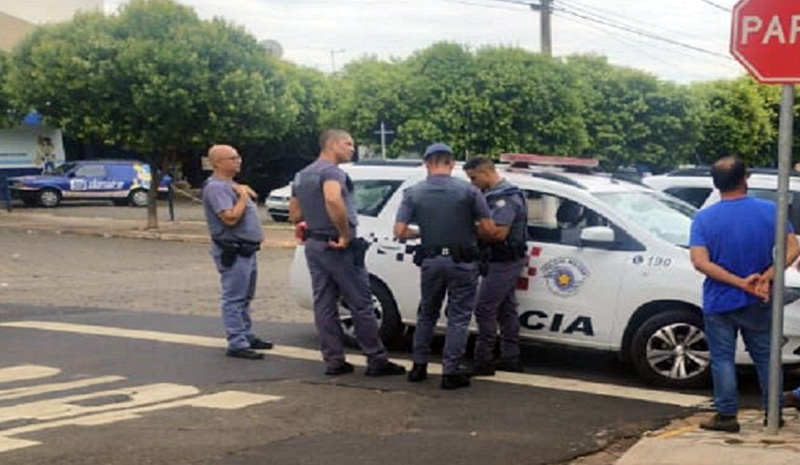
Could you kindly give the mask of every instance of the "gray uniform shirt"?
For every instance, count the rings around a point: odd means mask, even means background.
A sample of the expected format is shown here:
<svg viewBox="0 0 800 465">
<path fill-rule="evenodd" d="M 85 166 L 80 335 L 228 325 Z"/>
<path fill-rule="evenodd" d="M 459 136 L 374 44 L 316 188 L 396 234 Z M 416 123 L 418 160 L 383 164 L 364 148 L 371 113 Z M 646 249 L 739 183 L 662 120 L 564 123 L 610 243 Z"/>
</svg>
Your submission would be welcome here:
<svg viewBox="0 0 800 465">
<path fill-rule="evenodd" d="M 420 229 L 422 245 L 428 247 L 476 246 L 475 222 L 480 219 L 489 218 L 491 214 L 484 196 L 467 181 L 447 175 L 433 175 L 407 189 L 404 193 L 402 202 L 395 220 L 406 224 L 417 223 Z"/>
<path fill-rule="evenodd" d="M 263 242 L 263 231 L 255 202 L 248 198 L 245 211 L 239 222 L 231 227 L 224 224 L 218 215 L 225 210 L 232 209 L 238 200 L 238 196 L 233 187 L 233 182 L 219 179 L 212 176 L 206 180 L 203 190 L 203 200 L 204 212 L 211 237 L 213 240 Z"/>
<path fill-rule="evenodd" d="M 345 172 L 340 169 L 337 165 L 324 160 L 317 160 L 296 174 L 292 184 L 292 196 L 296 197 L 300 204 L 307 230 L 314 233 L 336 236 L 338 232 L 329 217 L 326 209 L 322 185 L 329 180 L 337 181 L 341 186 L 343 199 L 346 206 L 351 237 L 356 237 L 357 213 L 353 196 L 353 187 L 352 182 Z"/>
<path fill-rule="evenodd" d="M 503 195 L 503 191 L 509 191 L 516 190 L 515 186 L 503 178 L 501 182 L 484 192 L 491 211 L 491 216 L 497 226 L 508 226 L 510 227 L 507 239 L 509 243 L 520 244 L 524 244 L 526 239 L 527 217 L 527 206 L 521 196 L 515 194 Z"/>
</svg>

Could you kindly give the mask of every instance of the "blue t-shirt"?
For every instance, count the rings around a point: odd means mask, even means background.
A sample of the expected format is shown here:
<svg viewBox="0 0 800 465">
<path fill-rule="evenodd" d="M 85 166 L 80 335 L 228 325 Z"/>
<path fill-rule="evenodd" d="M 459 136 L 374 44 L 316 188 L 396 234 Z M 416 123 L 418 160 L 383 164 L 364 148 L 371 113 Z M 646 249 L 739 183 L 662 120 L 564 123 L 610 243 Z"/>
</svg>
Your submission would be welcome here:
<svg viewBox="0 0 800 465">
<path fill-rule="evenodd" d="M 702 246 L 708 250 L 710 260 L 733 274 L 743 278 L 755 273 L 761 273 L 773 264 L 773 253 L 775 242 L 776 203 L 748 196 L 721 201 L 697 213 L 691 225 L 690 246 Z M 758 298 L 740 289 L 706 277 L 703 287 L 703 309 L 705 314 L 716 314 L 729 312 L 759 302 Z M 787 232 L 793 232 L 791 224 L 787 222 Z"/>
</svg>

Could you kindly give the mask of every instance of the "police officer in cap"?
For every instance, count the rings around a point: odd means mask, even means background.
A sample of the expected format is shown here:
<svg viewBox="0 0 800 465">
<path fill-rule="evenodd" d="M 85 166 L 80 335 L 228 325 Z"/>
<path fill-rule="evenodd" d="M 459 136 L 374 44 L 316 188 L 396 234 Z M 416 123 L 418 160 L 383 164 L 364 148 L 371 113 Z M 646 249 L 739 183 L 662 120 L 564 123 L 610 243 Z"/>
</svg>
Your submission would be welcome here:
<svg viewBox="0 0 800 465">
<path fill-rule="evenodd" d="M 521 373 L 523 369 L 520 359 L 519 338 L 520 326 L 515 295 L 516 282 L 526 263 L 527 204 L 523 191 L 500 176 L 491 160 L 479 156 L 466 162 L 463 168 L 473 184 L 484 193 L 496 227 L 494 233 L 488 237 L 483 237 L 480 245 L 486 272 L 480 283 L 475 309 L 475 316 L 479 331 L 475 347 L 473 372 L 475 376 L 493 376 L 496 369 Z M 495 365 L 494 352 L 498 323 L 500 328 L 500 360 Z"/>
<path fill-rule="evenodd" d="M 321 150 L 318 159 L 299 172 L 294 178 L 290 203 L 290 218 L 295 224 L 306 221 L 305 242 L 305 254 L 313 286 L 315 322 L 326 367 L 325 374 L 335 376 L 354 372 L 354 366 L 346 361 L 343 345 L 343 333 L 339 317 L 339 297 L 343 299 L 351 311 L 357 340 L 368 359 L 368 365 L 365 374 L 369 376 L 401 375 L 405 373 L 405 368 L 388 360 L 386 351 L 379 337 L 367 271 L 364 262 L 364 255 L 368 246 L 367 242 L 356 237 L 357 218 L 353 197 L 353 185 L 349 177 L 339 168 L 337 164 L 350 161 L 354 153 L 354 141 L 346 131 L 332 129 L 324 132 L 320 139 Z"/>
<path fill-rule="evenodd" d="M 398 239 L 412 238 L 415 233 L 408 228 L 410 223 L 418 224 L 421 241 L 415 256 L 415 263 L 421 267 L 421 298 L 413 345 L 413 368 L 407 377 L 410 382 L 421 382 L 427 378 L 427 365 L 433 333 L 446 294 L 448 302 L 446 312 L 447 320 L 446 339 L 443 354 L 443 374 L 441 385 L 442 389 L 454 389 L 470 386 L 469 375 L 460 370 L 460 364 L 465 351 L 477 284 L 479 255 L 475 228 L 476 222 L 482 234 L 490 234 L 495 230 L 487 203 L 482 194 L 468 182 L 451 176 L 455 163 L 451 149 L 446 144 L 436 143 L 426 148 L 423 159 L 428 173 L 427 178 L 406 190 L 396 217 L 394 233 Z"/>
</svg>

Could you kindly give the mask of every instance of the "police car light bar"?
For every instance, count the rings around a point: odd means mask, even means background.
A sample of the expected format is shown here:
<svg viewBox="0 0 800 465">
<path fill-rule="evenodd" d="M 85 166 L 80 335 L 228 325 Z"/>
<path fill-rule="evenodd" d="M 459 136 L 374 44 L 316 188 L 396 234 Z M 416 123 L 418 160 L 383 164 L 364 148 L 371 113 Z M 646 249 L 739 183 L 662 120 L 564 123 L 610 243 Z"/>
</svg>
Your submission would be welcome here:
<svg viewBox="0 0 800 465">
<path fill-rule="evenodd" d="M 534 154 L 527 154 L 505 153 L 500 155 L 500 161 L 515 164 L 527 164 L 568 167 L 595 168 L 599 166 L 599 160 L 592 158 L 584 158 L 560 156 L 553 156 Z"/>
</svg>

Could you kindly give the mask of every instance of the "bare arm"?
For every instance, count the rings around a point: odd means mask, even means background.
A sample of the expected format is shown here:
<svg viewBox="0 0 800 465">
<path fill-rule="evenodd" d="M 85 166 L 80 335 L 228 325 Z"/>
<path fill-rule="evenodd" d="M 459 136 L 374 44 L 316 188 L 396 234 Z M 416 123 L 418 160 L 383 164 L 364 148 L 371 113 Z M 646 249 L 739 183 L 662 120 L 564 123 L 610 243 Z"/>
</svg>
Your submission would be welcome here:
<svg viewBox="0 0 800 465">
<path fill-rule="evenodd" d="M 409 227 L 407 223 L 400 222 L 396 222 L 394 226 L 394 230 L 393 230 L 395 238 L 400 239 L 409 239 L 413 238 Z"/>
<path fill-rule="evenodd" d="M 694 246 L 690 248 L 690 257 L 694 268 L 711 279 L 727 284 L 745 291 L 761 298 L 766 298 L 763 294 L 756 291 L 756 287 L 762 275 L 756 273 L 743 278 L 731 273 L 724 268 L 712 262 L 709 257 L 708 248 L 701 246 Z"/>
<path fill-rule="evenodd" d="M 506 239 L 508 235 L 510 230 L 510 226 L 506 226 L 496 225 L 491 219 L 490 221 L 492 226 L 488 226 L 491 228 L 491 232 L 486 230 L 487 226 L 481 226 L 481 223 L 479 221 L 478 228 L 478 234 L 481 240 L 485 242 L 502 242 Z"/>
<path fill-rule="evenodd" d="M 237 201 L 233 208 L 224 210 L 217 215 L 226 226 L 236 226 L 242 218 L 246 209 L 248 198 L 257 198 L 257 194 L 252 189 L 245 185 L 241 184 L 234 184 L 233 187 L 238 196 Z"/>
<path fill-rule="evenodd" d="M 289 204 L 289 219 L 294 225 L 303 221 L 303 214 L 301 206 L 299 200 L 295 196 L 291 196 Z"/>
<path fill-rule="evenodd" d="M 346 248 L 350 240 L 347 214 L 347 210 L 341 192 L 342 186 L 338 181 L 328 180 L 323 183 L 323 192 L 327 214 L 336 229 L 338 233 L 339 239 L 332 247 L 339 248 Z"/>
<path fill-rule="evenodd" d="M 786 244 L 785 267 L 788 267 L 793 264 L 800 254 L 800 246 L 796 235 L 792 233 L 788 233 L 786 237 Z M 762 275 L 762 281 L 770 282 L 773 280 L 775 271 L 774 266 L 770 266 Z"/>
</svg>

